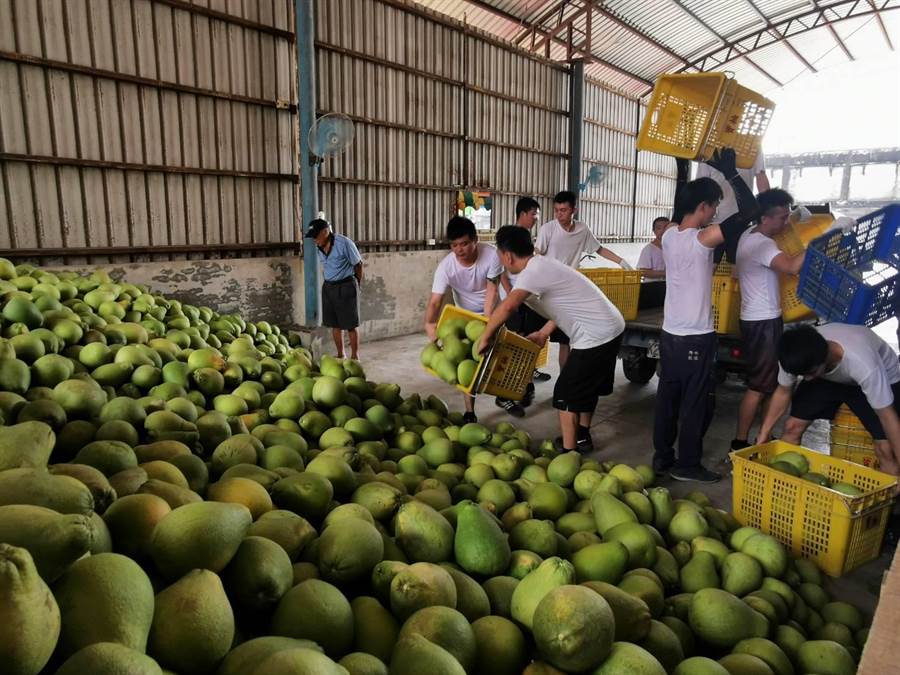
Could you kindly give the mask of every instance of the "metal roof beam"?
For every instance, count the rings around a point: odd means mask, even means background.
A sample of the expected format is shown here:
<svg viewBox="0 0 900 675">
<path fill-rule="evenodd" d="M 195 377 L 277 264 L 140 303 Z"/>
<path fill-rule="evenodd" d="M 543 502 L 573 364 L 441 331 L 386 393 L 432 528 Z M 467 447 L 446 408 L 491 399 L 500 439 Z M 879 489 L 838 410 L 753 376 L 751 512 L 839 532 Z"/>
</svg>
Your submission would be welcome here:
<svg viewBox="0 0 900 675">
<path fill-rule="evenodd" d="M 533 52 L 545 46 L 549 49 L 550 42 L 554 38 L 562 31 L 573 27 L 575 22 L 587 13 L 587 6 L 584 6 L 564 21 L 559 23 L 555 27 L 548 29 L 544 27 L 541 31 L 537 26 L 533 30 L 542 34 L 542 38 L 532 48 Z"/>
<path fill-rule="evenodd" d="M 583 50 L 582 47 L 572 47 L 573 55 L 583 57 L 587 63 L 596 63 L 633 81 L 652 87 L 652 81 Z M 467 0 L 465 1 L 509 21 L 519 23 L 529 31 L 542 36 L 548 36 L 548 32 L 539 26 L 527 23 L 520 18 L 508 12 L 501 10 L 482 0 Z M 568 49 L 569 47 L 566 41 L 556 36 L 549 36 L 551 41 Z M 529 51 L 536 51 L 532 47 Z"/>
<path fill-rule="evenodd" d="M 728 44 L 728 40 L 720 34 L 680 0 L 673 0 L 674 4 L 677 6 L 697 23 L 707 30 L 710 33 L 724 44 Z"/>
<path fill-rule="evenodd" d="M 854 61 L 856 59 L 854 57 L 831 23 L 828 24 L 828 29 L 834 38 L 838 45 L 845 54 L 850 61 Z"/>
<path fill-rule="evenodd" d="M 833 25 L 829 21 L 828 25 L 828 29 L 831 34 L 838 45 L 850 61 L 854 61 L 855 59 L 837 32 Z M 826 12 L 829 8 L 822 8 L 818 1 L 819 0 L 812 0 L 813 5 L 818 9 L 822 10 L 823 16 L 826 16 Z"/>
<path fill-rule="evenodd" d="M 880 14 L 876 14 L 876 20 L 879 26 L 880 30 L 887 45 L 890 50 L 894 52 L 894 46 L 890 36 L 884 23 L 883 19 Z M 875 5 L 873 0 L 868 0 L 869 5 L 876 9 L 878 8 Z"/>
<path fill-rule="evenodd" d="M 720 34 L 713 28 L 704 21 L 694 12 L 679 0 L 673 0 L 674 3 L 696 22 L 724 44 L 728 43 L 725 37 Z M 784 41 L 785 45 L 795 56 L 799 60 L 812 72 L 819 72 L 785 37 Z M 759 9 L 752 5 L 757 12 L 762 15 Z M 766 22 L 771 26 L 771 22 Z M 773 27 L 771 31 L 776 31 Z"/>
<path fill-rule="evenodd" d="M 783 38 L 783 43 L 788 50 L 812 73 L 817 73 L 818 71 L 813 64 L 806 59 L 786 37 Z"/>
<path fill-rule="evenodd" d="M 777 79 L 766 70 L 748 56 L 744 54 L 743 59 L 765 77 L 775 84 L 777 86 L 781 88 L 784 84 Z"/>
<path fill-rule="evenodd" d="M 809 70 L 814 73 L 818 72 L 816 68 L 797 50 L 787 37 L 779 34 L 777 30 L 773 25 L 770 19 L 757 5 L 753 0 L 744 0 L 764 22 L 773 34 L 782 41 L 787 49 Z"/>
<path fill-rule="evenodd" d="M 594 0 L 587 0 L 588 5 L 608 19 L 631 34 L 641 39 L 657 48 L 676 60 L 684 64 L 688 63 L 687 59 L 680 55 L 670 48 L 642 31 L 632 26 Z M 589 32 L 593 26 L 588 26 Z"/>
<path fill-rule="evenodd" d="M 560 13 L 560 20 L 565 7 L 569 4 L 570 0 L 562 0 L 542 14 L 533 21 L 527 22 L 525 18 L 520 19 L 524 26 L 543 26 L 544 22 L 558 12 Z M 519 45 L 530 35 L 534 35 L 533 29 L 528 27 L 512 40 L 515 44 Z"/>
<path fill-rule="evenodd" d="M 773 22 L 772 26 L 752 32 L 732 41 L 727 41 L 721 46 L 694 59 L 678 72 L 694 69 L 701 71 L 713 70 L 732 60 L 744 56 L 760 49 L 810 31 L 829 26 L 833 29 L 833 24 L 852 18 L 877 15 L 883 12 L 900 9 L 900 0 L 882 0 L 879 7 L 873 8 L 860 0 L 838 0 L 826 6 L 820 6 L 796 16 Z M 776 30 L 774 35 L 770 29 Z"/>
</svg>

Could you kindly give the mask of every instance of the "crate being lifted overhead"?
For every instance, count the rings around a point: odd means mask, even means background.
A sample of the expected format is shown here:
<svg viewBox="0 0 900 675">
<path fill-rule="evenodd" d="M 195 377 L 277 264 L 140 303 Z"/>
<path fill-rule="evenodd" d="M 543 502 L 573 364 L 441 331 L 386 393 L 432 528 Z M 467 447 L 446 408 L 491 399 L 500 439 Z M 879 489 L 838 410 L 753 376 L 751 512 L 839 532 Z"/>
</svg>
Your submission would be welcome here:
<svg viewBox="0 0 900 675">
<path fill-rule="evenodd" d="M 738 168 L 750 168 L 754 165 L 775 106 L 774 102 L 739 84 L 727 73 L 691 73 L 662 75 L 657 79 L 637 141 L 637 148 L 684 159 L 703 161 L 710 158 L 717 148 L 729 147 L 735 150 Z"/>
<path fill-rule="evenodd" d="M 845 234 L 839 230 L 827 233 L 809 243 L 797 290 L 800 299 L 822 318 L 830 321 L 873 326 L 893 318 L 900 309 L 900 296 L 896 293 L 900 285 L 900 202 L 888 206 L 859 219 L 853 231 Z"/>
</svg>

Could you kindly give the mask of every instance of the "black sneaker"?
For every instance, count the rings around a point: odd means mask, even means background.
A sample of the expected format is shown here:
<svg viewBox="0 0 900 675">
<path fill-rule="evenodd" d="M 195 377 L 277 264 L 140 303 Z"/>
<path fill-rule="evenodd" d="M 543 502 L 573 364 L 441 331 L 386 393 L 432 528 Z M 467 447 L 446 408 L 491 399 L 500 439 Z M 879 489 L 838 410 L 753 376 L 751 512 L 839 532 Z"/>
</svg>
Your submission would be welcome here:
<svg viewBox="0 0 900 675">
<path fill-rule="evenodd" d="M 654 457 L 652 463 L 654 472 L 658 476 L 663 476 L 667 475 L 674 465 L 674 460 L 670 459 L 666 459 L 659 457 Z"/>
<path fill-rule="evenodd" d="M 532 404 L 534 400 L 535 392 L 534 383 L 528 383 L 525 393 L 521 402 L 521 404 L 525 409 Z"/>
<path fill-rule="evenodd" d="M 670 477 L 675 480 L 688 482 L 713 483 L 718 482 L 723 476 L 719 473 L 711 471 L 698 464 L 697 466 L 685 468 L 681 467 L 673 468 L 670 472 Z"/>
<path fill-rule="evenodd" d="M 591 438 L 583 438 L 577 440 L 576 445 L 576 449 L 579 453 L 586 454 L 592 452 L 594 449 Z"/>
<path fill-rule="evenodd" d="M 477 418 L 474 412 L 466 412 L 463 416 L 464 423 L 477 423 Z"/>
<path fill-rule="evenodd" d="M 522 418 L 526 415 L 525 408 L 520 403 L 508 399 L 498 398 L 495 399 L 496 405 L 504 410 L 511 415 L 518 418 Z"/>
<path fill-rule="evenodd" d="M 533 375 L 533 381 L 541 383 L 549 381 L 553 377 L 549 374 L 535 369 Z"/>
</svg>

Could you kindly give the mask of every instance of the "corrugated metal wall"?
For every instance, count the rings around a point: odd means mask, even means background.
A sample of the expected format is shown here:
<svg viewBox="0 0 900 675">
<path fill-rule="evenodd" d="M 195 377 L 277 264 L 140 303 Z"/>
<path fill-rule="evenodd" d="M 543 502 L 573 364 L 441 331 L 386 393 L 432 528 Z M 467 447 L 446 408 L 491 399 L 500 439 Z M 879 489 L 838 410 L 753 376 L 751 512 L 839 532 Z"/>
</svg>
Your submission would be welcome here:
<svg viewBox="0 0 900 675">
<path fill-rule="evenodd" d="M 332 0 L 317 7 L 318 106 L 321 112 L 342 112 L 355 120 L 356 140 L 347 152 L 322 164 L 319 204 L 338 229 L 370 247 L 423 248 L 429 239 L 441 240 L 459 188 L 485 189 L 494 193 L 493 225 L 513 222 L 515 200 L 520 195 L 537 193 L 548 211 L 551 197 L 565 181 L 568 73 L 564 67 L 533 58 L 454 22 L 397 0 Z"/>
<path fill-rule="evenodd" d="M 598 185 L 588 184 L 580 196 L 580 218 L 586 221 L 602 241 L 652 240 L 651 224 L 656 215 L 670 215 L 674 192 L 675 161 L 654 153 L 635 153 L 635 140 L 645 108 L 638 100 L 624 95 L 596 81 L 589 79 L 585 83 L 584 104 L 582 181 L 586 181 L 593 165 L 603 165 L 604 177 Z"/>
<path fill-rule="evenodd" d="M 294 0 L 0 0 L 0 248 L 60 257 L 67 262 L 99 262 L 230 255 L 277 255 L 297 248 L 299 216 L 298 161 L 307 161 L 306 139 L 297 139 Z M 315 4 L 318 112 L 343 112 L 355 120 L 356 140 L 346 153 L 321 164 L 320 204 L 334 224 L 369 250 L 420 249 L 441 238 L 459 188 L 486 189 L 494 194 L 494 227 L 513 221 L 515 198 L 527 193 L 540 199 L 545 220 L 553 216 L 551 198 L 566 182 L 569 74 L 566 67 L 527 54 L 476 30 L 403 0 L 330 0 Z M 642 153 L 634 175 L 637 101 L 590 82 L 585 91 L 584 174 L 595 161 L 610 166 L 606 182 L 583 193 L 582 216 L 606 241 L 646 236 L 645 224 L 671 203 L 671 168 L 666 158 Z M 630 211 L 636 194 L 636 218 Z"/>
<path fill-rule="evenodd" d="M 652 221 L 659 216 L 671 217 L 675 191 L 676 163 L 674 158 L 650 152 L 639 152 L 638 156 L 636 177 L 637 187 L 635 198 L 635 240 L 653 240 Z M 646 111 L 646 102 L 641 102 L 639 124 L 642 120 Z"/>
<path fill-rule="evenodd" d="M 299 205 L 296 173 L 294 13 L 293 0 L 5 0 L 0 3 L 0 196 L 0 248 L 39 249 L 45 254 L 67 248 L 67 262 L 78 262 L 89 249 L 96 253 L 106 249 L 111 261 L 207 252 L 224 247 L 263 251 L 263 243 L 295 241 L 294 222 Z"/>
</svg>

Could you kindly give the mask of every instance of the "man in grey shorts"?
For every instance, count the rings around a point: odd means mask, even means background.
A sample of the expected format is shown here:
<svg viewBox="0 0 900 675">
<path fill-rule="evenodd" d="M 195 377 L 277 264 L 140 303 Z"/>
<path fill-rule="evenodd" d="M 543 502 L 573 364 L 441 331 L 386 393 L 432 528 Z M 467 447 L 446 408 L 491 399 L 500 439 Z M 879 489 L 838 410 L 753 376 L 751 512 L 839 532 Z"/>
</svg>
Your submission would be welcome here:
<svg viewBox="0 0 900 675">
<path fill-rule="evenodd" d="M 344 358 L 344 347 L 343 330 L 348 333 L 352 360 L 358 360 L 359 340 L 358 330 L 359 322 L 359 286 L 363 280 L 362 259 L 354 242 L 345 236 L 333 233 L 328 222 L 321 219 L 315 219 L 310 224 L 305 236 L 314 240 L 318 249 L 318 257 L 322 264 L 324 279 L 322 290 L 323 325 L 331 328 L 338 358 Z"/>
<path fill-rule="evenodd" d="M 773 237 L 784 231 L 788 224 L 793 200 L 790 194 L 783 190 L 775 188 L 760 193 L 757 197 L 759 208 L 757 224 L 743 233 L 739 240 L 736 251 L 736 275 L 739 280 L 741 293 L 740 328 L 747 368 L 748 387 L 740 405 L 737 426 L 731 450 L 739 450 L 749 445 L 748 434 L 758 412 L 768 398 L 775 392 L 778 385 L 778 345 L 783 329 L 779 274 L 799 275 L 805 255 L 792 256 L 780 250 Z"/>
</svg>

